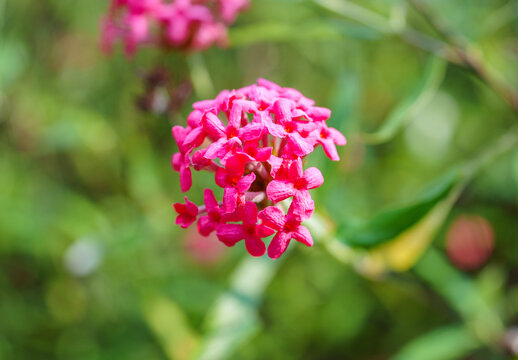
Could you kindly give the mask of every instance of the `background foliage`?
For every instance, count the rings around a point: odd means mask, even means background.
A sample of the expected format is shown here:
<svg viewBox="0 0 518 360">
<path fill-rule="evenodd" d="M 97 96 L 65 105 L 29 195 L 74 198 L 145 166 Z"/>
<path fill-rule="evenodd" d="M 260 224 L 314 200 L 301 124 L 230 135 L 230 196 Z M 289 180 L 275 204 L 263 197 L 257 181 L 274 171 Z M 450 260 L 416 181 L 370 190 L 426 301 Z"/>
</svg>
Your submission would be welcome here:
<svg viewBox="0 0 518 360">
<path fill-rule="evenodd" d="M 518 250 L 518 164 L 516 112 L 479 76 L 432 39 L 444 41 L 422 15 L 406 1 L 256 0 L 231 29 L 232 47 L 190 55 L 146 49 L 129 61 L 119 51 L 112 57 L 102 56 L 98 49 L 98 21 L 108 5 L 103 1 L 0 1 L 0 359 L 484 359 L 507 359 L 516 345 Z M 308 161 L 323 171 L 326 184 L 313 192 L 320 220 L 310 224 L 318 243 L 311 250 L 297 245 L 280 260 L 250 259 L 241 246 L 224 250 L 215 239 L 202 239 L 175 226 L 171 203 L 181 199 L 177 174 L 170 169 L 169 157 L 175 151 L 170 132 L 171 124 L 182 124 L 193 101 L 215 95 L 219 89 L 243 87 L 255 81 L 260 76 L 294 88 L 334 111 L 330 124 L 347 134 L 348 145 L 341 150 L 342 162 L 330 163 L 319 150 Z M 511 88 L 518 84 L 518 2 L 514 0 L 429 1 L 429 12 L 466 41 L 465 50 L 480 59 L 496 84 Z M 494 231 L 495 249 L 485 267 L 468 273 L 455 268 L 446 257 L 445 242 L 449 227 L 462 213 L 485 217 Z M 164 85 L 154 89 L 153 112 L 138 110 L 137 101 L 146 92 L 145 77 L 152 68 L 168 70 L 172 89 L 184 83 L 171 112 L 160 111 L 170 95 Z M 212 180 L 201 175 L 195 183 L 195 200 Z M 189 95 L 185 82 L 191 80 L 194 91 Z"/>
</svg>

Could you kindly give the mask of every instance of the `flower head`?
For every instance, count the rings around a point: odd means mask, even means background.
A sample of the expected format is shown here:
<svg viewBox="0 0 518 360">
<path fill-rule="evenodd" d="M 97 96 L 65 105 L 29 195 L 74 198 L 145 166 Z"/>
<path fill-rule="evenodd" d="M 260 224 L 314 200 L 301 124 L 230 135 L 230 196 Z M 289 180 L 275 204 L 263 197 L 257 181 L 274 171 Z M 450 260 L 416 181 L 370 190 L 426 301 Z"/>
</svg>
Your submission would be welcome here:
<svg viewBox="0 0 518 360">
<path fill-rule="evenodd" d="M 101 47 L 104 52 L 111 52 L 114 42 L 120 39 L 124 42 L 125 52 L 129 55 L 133 55 L 139 46 L 146 44 L 153 44 L 168 48 L 201 51 L 213 45 L 225 46 L 228 42 L 227 26 L 234 22 L 238 14 L 249 6 L 249 0 L 142 0 L 112 0 L 107 16 L 101 22 L 102 32 Z"/>
<path fill-rule="evenodd" d="M 295 89 L 285 88 L 261 78 L 256 84 L 233 91 L 224 90 L 215 99 L 200 101 L 194 104 L 185 127 L 175 126 L 172 132 L 179 150 L 172 158 L 173 169 L 179 172 L 182 191 L 188 191 L 192 183 L 191 170 L 213 172 L 216 185 L 223 189 L 222 201 L 218 202 L 211 189 L 204 190 L 204 206 L 194 208 L 189 204 L 174 204 L 178 214 L 177 223 L 185 227 L 198 220 L 198 232 L 206 237 L 215 231 L 219 240 L 227 246 L 233 246 L 243 239 L 250 255 L 261 256 L 266 252 L 266 246 L 262 239 L 274 235 L 268 247 L 268 255 L 275 260 L 283 253 L 292 239 L 311 247 L 313 243 L 311 235 L 302 222 L 310 218 L 316 206 L 309 191 L 322 185 L 324 181 L 321 171 L 314 167 L 304 169 L 304 158 L 321 144 L 331 160 L 339 160 L 336 145 L 345 145 L 345 139 L 340 132 L 327 126 L 326 122 L 331 113 L 329 109 L 314 106 L 314 101 L 305 97 Z"/>
</svg>

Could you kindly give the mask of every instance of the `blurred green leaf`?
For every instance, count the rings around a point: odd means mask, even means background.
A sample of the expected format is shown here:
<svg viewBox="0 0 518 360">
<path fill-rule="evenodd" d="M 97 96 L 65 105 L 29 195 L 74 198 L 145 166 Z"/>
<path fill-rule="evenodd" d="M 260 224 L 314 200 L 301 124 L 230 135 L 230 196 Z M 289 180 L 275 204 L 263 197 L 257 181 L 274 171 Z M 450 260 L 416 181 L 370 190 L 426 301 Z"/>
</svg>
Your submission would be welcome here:
<svg viewBox="0 0 518 360">
<path fill-rule="evenodd" d="M 367 275 L 376 276 L 384 272 L 389 268 L 396 271 L 406 271 L 413 267 L 425 250 L 429 247 L 440 227 L 447 217 L 451 209 L 461 192 L 462 186 L 458 184 L 449 194 L 446 198 L 438 203 L 420 220 L 414 225 L 400 234 L 392 240 L 370 251 L 361 261 L 357 262 L 358 268 Z"/>
<path fill-rule="evenodd" d="M 274 274 L 280 262 L 274 262 L 267 258 L 246 258 L 235 270 L 230 289 L 220 297 L 213 308 L 209 311 L 207 327 L 201 346 L 201 350 L 196 359 L 203 360 L 218 360 L 228 358 L 238 347 L 244 343 L 258 331 L 261 326 L 257 311 L 263 294 Z"/>
<path fill-rule="evenodd" d="M 0 90 L 4 90 L 9 85 L 20 75 L 27 63 L 27 51 L 23 43 L 14 39 L 7 39 L 3 38 L 0 42 Z"/>
<path fill-rule="evenodd" d="M 471 279 L 450 265 L 441 253 L 431 247 L 416 265 L 415 268 L 417 275 L 427 282 L 438 293 L 462 316 L 472 332 L 483 342 L 490 343 L 497 341 L 501 338 L 503 329 L 503 324 L 497 312 L 488 302 L 483 296 L 481 291 Z"/>
<path fill-rule="evenodd" d="M 164 297 L 158 296 L 144 301 L 144 314 L 148 324 L 158 338 L 163 347 L 164 351 L 171 360 L 185 360 L 190 359 L 198 343 L 198 337 L 189 325 L 185 315 L 180 307 L 170 300 Z"/>
<path fill-rule="evenodd" d="M 348 245 L 362 247 L 372 247 L 394 239 L 398 235 L 415 224 L 420 220 L 437 204 L 448 196 L 453 188 L 461 179 L 461 175 L 459 171 L 451 171 L 438 180 L 426 190 L 411 203 L 404 206 L 384 211 L 376 215 L 371 219 L 361 224 L 340 229 L 337 236 Z"/>
<path fill-rule="evenodd" d="M 469 332 L 465 327 L 459 325 L 455 326 L 450 326 L 437 329 L 416 338 L 404 346 L 400 352 L 390 359 L 392 360 L 452 360 L 461 358 L 479 346 L 478 342 Z"/>
<path fill-rule="evenodd" d="M 447 62 L 437 57 L 431 56 L 428 60 L 421 77 L 415 87 L 403 101 L 398 105 L 394 109 L 390 114 L 379 130 L 373 133 L 363 134 L 363 140 L 368 144 L 379 144 L 391 140 L 412 116 L 420 111 L 433 97 L 437 91 L 444 77 Z"/>
</svg>

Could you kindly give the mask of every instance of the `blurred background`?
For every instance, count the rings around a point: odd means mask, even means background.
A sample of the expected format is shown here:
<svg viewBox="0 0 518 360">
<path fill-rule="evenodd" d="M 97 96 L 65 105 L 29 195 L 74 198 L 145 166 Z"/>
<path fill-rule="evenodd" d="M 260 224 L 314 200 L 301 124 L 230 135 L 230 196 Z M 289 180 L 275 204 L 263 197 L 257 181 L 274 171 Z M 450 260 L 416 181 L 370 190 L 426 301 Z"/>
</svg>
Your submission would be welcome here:
<svg viewBox="0 0 518 360">
<path fill-rule="evenodd" d="M 128 60 L 119 47 L 111 57 L 99 51 L 99 21 L 108 8 L 108 1 L 0 0 L 0 359 L 410 359 L 509 359 L 518 354 L 518 213 L 518 183 L 517 112 L 503 99 L 518 86 L 518 0 L 434 0 L 424 9 L 455 36 L 441 36 L 418 8 L 401 0 L 256 0 L 230 29 L 231 47 L 190 54 L 147 48 Z M 170 130 L 173 124 L 183 124 L 193 101 L 214 97 L 222 89 L 238 88 L 254 83 L 259 76 L 296 89 L 334 112 L 328 123 L 344 132 L 349 144 L 339 150 L 343 161 L 332 163 L 318 148 L 307 163 L 321 168 L 326 184 L 313 192 L 318 219 L 309 224 L 317 243 L 312 249 L 296 245 L 278 261 L 250 258 L 242 245 L 227 249 L 216 241 L 176 227 L 171 203 L 183 200 L 177 174 L 170 169 L 170 155 L 176 151 Z M 195 174 L 192 198 L 199 202 L 202 189 L 214 182 L 210 174 Z M 470 67 L 450 45 L 453 38 L 460 49 L 479 60 L 485 71 Z"/>
</svg>

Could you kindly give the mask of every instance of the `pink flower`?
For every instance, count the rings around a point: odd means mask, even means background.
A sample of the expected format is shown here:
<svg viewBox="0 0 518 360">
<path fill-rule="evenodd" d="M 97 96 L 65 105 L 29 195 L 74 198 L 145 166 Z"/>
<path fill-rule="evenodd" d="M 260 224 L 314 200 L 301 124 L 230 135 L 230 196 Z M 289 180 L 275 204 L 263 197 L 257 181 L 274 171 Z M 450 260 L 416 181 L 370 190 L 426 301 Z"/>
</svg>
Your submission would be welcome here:
<svg viewBox="0 0 518 360">
<path fill-rule="evenodd" d="M 188 159 L 188 154 L 183 155 L 180 153 L 174 153 L 171 159 L 172 168 L 180 173 L 180 183 L 182 192 L 188 192 L 192 185 L 192 174 L 189 166 Z"/>
<path fill-rule="evenodd" d="M 259 227 L 257 224 L 257 217 L 258 213 L 256 204 L 251 202 L 246 202 L 243 209 L 243 213 L 242 224 L 222 224 L 217 229 L 217 235 L 220 241 L 221 241 L 228 246 L 234 246 L 239 241 L 244 239 L 247 251 L 253 256 L 261 256 L 265 253 L 266 249 L 265 245 L 261 238 L 269 236 L 273 233 L 272 229 L 263 226 Z"/>
<path fill-rule="evenodd" d="M 183 191 L 190 190 L 192 183 L 192 170 L 213 172 L 216 185 L 224 189 L 222 201 L 218 202 L 211 189 L 204 190 L 204 206 L 195 209 L 188 204 L 175 204 L 178 214 L 177 223 L 185 228 L 197 220 L 198 232 L 205 236 L 215 232 L 220 240 L 229 247 L 244 239 L 248 252 L 254 256 L 261 256 L 266 251 L 262 238 L 275 234 L 268 248 L 268 255 L 272 258 L 278 258 L 286 249 L 290 241 L 294 239 L 309 246 L 313 243 L 309 232 L 301 223 L 312 216 L 316 206 L 309 191 L 322 185 L 324 181 L 321 171 L 314 167 L 303 169 L 304 158 L 320 144 L 331 159 L 338 160 L 336 145 L 345 144 L 345 138 L 336 130 L 328 127 L 325 123 L 331 113 L 329 109 L 314 106 L 314 101 L 305 97 L 296 89 L 286 88 L 260 78 L 256 84 L 236 90 L 224 90 L 214 99 L 196 102 L 185 127 L 175 126 L 172 130 L 179 152 L 173 155 L 172 162 L 173 168 L 180 173 L 180 185 Z M 281 208 L 288 204 L 289 208 L 285 216 Z"/>
<path fill-rule="evenodd" d="M 261 124 L 248 124 L 241 128 L 239 127 L 241 122 L 241 113 L 235 114 L 231 112 L 228 126 L 226 128 L 218 117 L 212 112 L 206 112 L 203 122 L 203 128 L 208 135 L 217 140 L 208 147 L 205 157 L 212 159 L 219 157 L 224 161 L 230 153 L 242 147 L 244 141 L 250 141 L 258 139 L 262 135 L 263 127 Z"/>
<path fill-rule="evenodd" d="M 286 144 L 287 150 L 283 154 L 289 154 L 293 153 L 296 156 L 304 156 L 313 151 L 313 146 L 311 142 L 304 138 L 301 134 L 310 124 L 293 120 L 291 105 L 294 104 L 286 99 L 281 99 L 276 101 L 273 107 L 273 112 L 276 118 L 276 124 L 269 118 L 266 123 L 269 132 L 273 135 L 280 138 L 287 138 Z"/>
<path fill-rule="evenodd" d="M 204 189 L 204 200 L 207 212 L 207 215 L 201 216 L 198 222 L 198 232 L 204 236 L 207 236 L 215 230 L 222 220 L 224 213 L 220 208 L 212 190 L 208 189 Z"/>
<path fill-rule="evenodd" d="M 248 7 L 249 0 L 205 0 L 201 1 L 183 0 L 112 0 L 107 16 L 102 21 L 101 49 L 105 52 L 110 52 L 115 41 L 120 38 L 124 43 L 125 50 L 128 55 L 133 55 L 139 46 L 151 44 L 167 48 L 171 47 L 182 50 L 195 51 L 201 51 L 213 45 L 226 46 L 228 43 L 227 26 L 234 22 L 237 15 Z"/>
<path fill-rule="evenodd" d="M 326 126 L 323 122 L 312 134 L 318 144 L 322 145 L 325 153 L 331 160 L 335 161 L 339 161 L 340 159 L 335 145 L 346 145 L 346 140 L 344 136 L 337 130 Z"/>
<path fill-rule="evenodd" d="M 268 184 L 267 191 L 267 196 L 274 204 L 290 197 L 294 197 L 292 206 L 294 215 L 301 219 L 306 219 L 310 217 L 314 209 L 314 203 L 308 191 L 322 185 L 324 181 L 322 174 L 317 168 L 312 167 L 303 172 L 302 160 L 299 158 L 291 163 L 288 172 L 288 177 L 280 180 L 273 180 Z"/>
<path fill-rule="evenodd" d="M 249 4 L 248 0 L 218 0 L 219 5 L 222 19 L 227 23 L 233 23 L 239 12 L 240 12 L 247 8 Z"/>
<path fill-rule="evenodd" d="M 224 207 L 227 212 L 233 212 L 238 204 L 244 203 L 244 196 L 246 191 L 248 191 L 251 185 L 256 180 L 256 176 L 253 172 L 245 176 L 244 177 L 246 157 L 239 154 L 237 154 L 228 159 L 226 164 L 226 168 L 221 168 L 217 170 L 215 177 L 216 184 L 224 189 L 223 201 Z"/>
<path fill-rule="evenodd" d="M 270 200 L 275 203 L 286 199 L 293 196 L 300 196 L 300 194 L 308 192 L 308 190 L 316 188 L 322 185 L 324 181 L 321 171 L 314 167 L 309 168 L 303 172 L 303 166 L 300 158 L 292 162 L 289 168 L 288 179 L 282 180 L 274 180 L 269 183 L 267 189 L 267 195 Z"/>
<path fill-rule="evenodd" d="M 176 224 L 180 225 L 183 229 L 189 227 L 192 223 L 196 221 L 198 213 L 198 207 L 192 202 L 188 200 L 187 196 L 185 196 L 185 204 L 177 203 L 173 204 L 173 206 L 178 215 L 176 219 Z"/>
<path fill-rule="evenodd" d="M 270 206 L 261 211 L 258 217 L 262 220 L 261 228 L 258 232 L 263 232 L 270 229 L 277 231 L 268 248 L 268 256 L 274 259 L 278 258 L 284 253 L 292 238 L 310 247 L 313 245 L 313 239 L 308 229 L 300 224 L 302 223 L 294 217 L 290 207 L 287 216 L 277 207 Z"/>
</svg>

